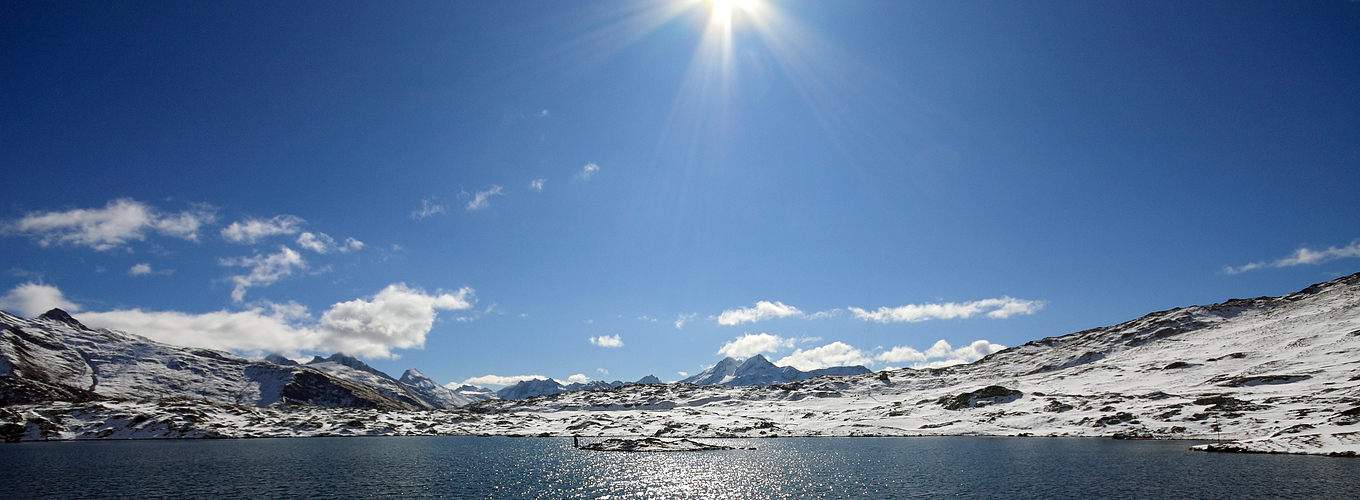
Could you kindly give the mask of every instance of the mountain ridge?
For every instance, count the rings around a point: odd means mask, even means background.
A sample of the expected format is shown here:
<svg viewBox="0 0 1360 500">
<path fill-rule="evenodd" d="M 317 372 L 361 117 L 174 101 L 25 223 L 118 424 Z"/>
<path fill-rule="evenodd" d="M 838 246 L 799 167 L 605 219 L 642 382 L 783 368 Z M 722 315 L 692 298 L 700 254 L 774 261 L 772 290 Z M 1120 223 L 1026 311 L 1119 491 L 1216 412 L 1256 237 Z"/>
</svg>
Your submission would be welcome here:
<svg viewBox="0 0 1360 500">
<path fill-rule="evenodd" d="M 455 409 L 425 410 L 278 405 L 251 407 L 209 400 L 81 400 L 81 383 L 99 391 L 131 384 L 97 369 L 101 363 L 84 364 L 79 353 L 66 352 L 55 331 L 79 340 L 93 334 L 55 318 L 22 320 L 0 312 L 0 379 L 32 382 L 16 392 L 41 391 L 49 379 L 73 380 L 65 400 L 12 404 L 0 409 L 0 437 L 6 440 L 351 435 L 443 435 L 752 437 L 801 436 L 1037 435 L 1231 440 L 1202 447 L 1207 451 L 1360 454 L 1360 272 L 1282 296 L 1244 299 L 1158 311 L 1118 324 L 1027 342 L 964 365 L 821 377 L 766 386 L 653 384 L 479 401 Z M 133 336 L 105 331 L 111 342 L 132 342 Z M 22 354 L 13 348 L 21 333 L 27 339 Z M 290 368 L 321 376 L 325 373 L 304 366 Z M 213 357 L 187 348 L 176 348 L 196 356 Z M 149 345 L 149 359 L 164 362 Z M 278 371 L 279 364 L 255 361 Z"/>
</svg>

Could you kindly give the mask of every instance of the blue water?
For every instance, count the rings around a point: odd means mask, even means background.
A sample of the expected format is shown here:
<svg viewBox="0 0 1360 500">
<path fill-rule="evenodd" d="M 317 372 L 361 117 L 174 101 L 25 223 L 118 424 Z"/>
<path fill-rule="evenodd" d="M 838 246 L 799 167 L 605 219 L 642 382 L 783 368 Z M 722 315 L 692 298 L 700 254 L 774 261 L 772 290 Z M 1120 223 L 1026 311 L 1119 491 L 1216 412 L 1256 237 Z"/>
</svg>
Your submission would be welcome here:
<svg viewBox="0 0 1360 500">
<path fill-rule="evenodd" d="M 755 450 L 638 454 L 575 450 L 568 438 L 388 437 L 287 439 L 21 443 L 0 445 L 0 498 L 184 498 L 188 497 L 315 498 L 875 498 L 1360 498 L 1360 459 L 1302 456 L 1214 454 L 1188 451 L 1189 442 L 1040 438 L 826 438 L 707 441 L 737 446 L 756 446 Z"/>
</svg>

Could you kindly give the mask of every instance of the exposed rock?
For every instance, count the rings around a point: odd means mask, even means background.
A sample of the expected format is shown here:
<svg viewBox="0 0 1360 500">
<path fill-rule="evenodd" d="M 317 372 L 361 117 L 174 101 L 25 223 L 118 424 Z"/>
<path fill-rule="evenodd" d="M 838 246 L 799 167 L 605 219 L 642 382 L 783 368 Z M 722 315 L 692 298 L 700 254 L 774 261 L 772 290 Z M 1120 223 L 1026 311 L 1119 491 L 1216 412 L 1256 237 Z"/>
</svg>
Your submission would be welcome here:
<svg viewBox="0 0 1360 500">
<path fill-rule="evenodd" d="M 1024 396 L 1020 390 L 1011 389 L 1001 386 L 989 386 L 975 391 L 962 393 L 952 397 L 946 396 L 941 398 L 936 402 L 948 410 L 956 410 L 988 404 L 1009 403 Z"/>
<path fill-rule="evenodd" d="M 610 438 L 603 441 L 582 445 L 578 449 L 596 451 L 649 452 L 705 451 L 710 450 L 732 450 L 734 447 L 702 443 L 688 439 L 680 439 L 672 440 L 651 437 L 638 439 L 620 438 Z"/>
</svg>

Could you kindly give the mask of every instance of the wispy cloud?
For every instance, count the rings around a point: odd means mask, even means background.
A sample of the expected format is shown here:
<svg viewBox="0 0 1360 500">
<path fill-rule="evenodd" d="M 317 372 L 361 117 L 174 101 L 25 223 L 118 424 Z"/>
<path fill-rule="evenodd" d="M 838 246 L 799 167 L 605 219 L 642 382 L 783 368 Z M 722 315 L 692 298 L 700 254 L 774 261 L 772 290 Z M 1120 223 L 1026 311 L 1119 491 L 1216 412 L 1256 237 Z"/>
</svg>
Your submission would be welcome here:
<svg viewBox="0 0 1360 500">
<path fill-rule="evenodd" d="M 304 219 L 291 215 L 279 215 L 269 219 L 250 218 L 232 223 L 220 231 L 220 235 L 226 240 L 237 243 L 252 244 L 263 238 L 278 235 L 289 235 L 299 233 L 301 225 L 306 223 Z"/>
<path fill-rule="evenodd" d="M 795 307 L 787 305 L 781 302 L 759 301 L 753 306 L 727 310 L 723 311 L 717 318 L 719 324 L 729 326 L 747 322 L 755 322 L 769 319 L 791 317 L 801 317 L 805 314 Z"/>
<path fill-rule="evenodd" d="M 417 220 L 426 218 L 437 214 L 446 213 L 446 207 L 436 203 L 434 198 L 421 199 L 422 207 L 411 212 L 410 217 Z"/>
<path fill-rule="evenodd" d="M 398 283 L 388 286 L 373 296 L 334 304 L 312 323 L 305 307 L 298 304 L 253 303 L 244 311 L 220 311 L 198 314 L 169 311 L 145 311 L 138 309 L 80 313 L 79 319 L 88 325 L 127 331 L 165 343 L 252 353 L 276 352 L 295 357 L 302 352 L 344 352 L 368 358 L 394 358 L 393 349 L 422 348 L 439 310 L 457 310 L 471 307 L 469 299 L 473 292 L 468 287 L 452 293 L 429 293 Z"/>
<path fill-rule="evenodd" d="M 677 329 L 683 329 L 684 324 L 696 317 L 698 313 L 692 313 L 688 315 L 682 313 L 678 315 L 678 316 L 674 324 Z"/>
<path fill-rule="evenodd" d="M 469 201 L 467 208 L 469 211 L 481 209 L 490 206 L 489 196 L 502 195 L 502 187 L 498 185 L 494 185 L 486 191 L 479 191 L 475 193 L 473 200 Z"/>
<path fill-rule="evenodd" d="M 577 174 L 577 177 L 586 180 L 590 179 L 600 171 L 600 167 L 594 162 L 589 162 L 583 167 L 582 171 Z"/>
<path fill-rule="evenodd" d="M 621 340 L 618 334 L 611 336 L 590 337 L 589 340 L 591 344 L 602 347 L 609 348 L 617 348 L 622 347 L 625 345 Z"/>
<path fill-rule="evenodd" d="M 332 251 L 337 251 L 344 253 L 362 249 L 366 244 L 352 237 L 346 238 L 345 242 L 339 244 L 331 237 L 324 233 L 320 233 L 302 232 L 296 241 L 300 247 L 310 250 L 319 254 L 325 254 Z"/>
<path fill-rule="evenodd" d="M 0 234 L 14 234 L 32 237 L 41 246 L 65 245 L 86 246 L 98 251 L 105 251 L 121 247 L 130 241 L 143 241 L 149 232 L 198 242 L 199 229 L 216 221 L 215 208 L 208 205 L 198 205 L 195 210 L 174 214 L 161 212 L 153 207 L 131 199 L 123 198 L 109 201 L 103 209 L 75 209 L 62 212 L 32 212 L 17 220 L 0 225 Z"/>
<path fill-rule="evenodd" d="M 796 340 L 784 338 L 779 336 L 766 333 L 746 334 L 726 343 L 718 350 L 718 354 L 725 356 L 737 358 L 746 358 L 757 354 L 775 352 L 782 349 L 794 347 Z"/>
<path fill-rule="evenodd" d="M 536 192 L 542 192 L 547 179 L 543 178 L 531 180 L 527 188 Z"/>
<path fill-rule="evenodd" d="M 224 266 L 230 266 L 250 268 L 250 273 L 246 275 L 236 275 L 228 278 L 235 286 L 231 294 L 234 301 L 239 303 L 244 299 L 247 289 L 259 286 L 268 286 L 287 276 L 291 275 L 296 270 L 307 269 L 307 264 L 299 252 L 285 246 L 281 246 L 278 253 L 248 257 L 240 257 L 225 259 L 221 259 L 220 264 Z"/>
<path fill-rule="evenodd" d="M 601 368 L 597 368 L 597 372 L 603 375 L 609 375 L 609 371 L 607 369 Z"/>
<path fill-rule="evenodd" d="M 892 308 L 884 307 L 871 311 L 855 307 L 848 308 L 855 318 L 867 321 L 874 321 L 883 323 L 894 322 L 917 322 L 935 319 L 965 319 L 978 314 L 985 314 L 989 318 L 1002 319 L 1015 315 L 1025 315 L 1032 314 L 1045 306 L 1044 302 L 1018 299 L 1009 297 L 1002 297 L 962 303 L 948 302 L 944 303 L 910 304 Z"/>
<path fill-rule="evenodd" d="M 139 276 L 155 274 L 168 275 L 173 274 L 174 270 L 154 270 L 149 263 L 140 263 L 134 265 L 129 269 L 128 274 L 132 276 Z"/>
<path fill-rule="evenodd" d="M 1252 263 L 1237 267 L 1225 267 L 1224 272 L 1231 275 L 1262 268 L 1281 268 L 1302 265 L 1316 265 L 1338 259 L 1360 257 L 1360 240 L 1356 240 L 1344 247 L 1337 247 L 1333 246 L 1322 250 L 1312 250 L 1308 248 L 1299 248 L 1292 255 L 1270 262 L 1265 261 Z"/>
</svg>

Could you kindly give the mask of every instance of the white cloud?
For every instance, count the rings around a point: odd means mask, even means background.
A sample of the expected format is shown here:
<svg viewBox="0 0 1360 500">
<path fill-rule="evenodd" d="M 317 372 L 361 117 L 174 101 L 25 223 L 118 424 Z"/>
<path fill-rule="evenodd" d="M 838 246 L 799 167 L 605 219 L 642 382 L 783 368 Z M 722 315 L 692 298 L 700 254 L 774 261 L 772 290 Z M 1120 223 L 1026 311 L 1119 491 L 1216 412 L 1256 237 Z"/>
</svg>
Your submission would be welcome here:
<svg viewBox="0 0 1360 500">
<path fill-rule="evenodd" d="M 134 200 L 124 198 L 109 201 L 103 209 L 75 209 L 63 212 L 30 213 L 18 220 L 0 226 L 0 233 L 25 235 L 35 238 L 40 246 L 64 245 L 87 246 L 98 251 L 111 250 L 122 246 L 128 242 L 145 240 L 147 232 L 154 231 L 160 234 L 197 242 L 199 228 L 216 220 L 215 209 L 207 205 L 200 205 L 197 210 L 170 214 L 162 213 L 150 206 Z"/>
<path fill-rule="evenodd" d="M 325 254 L 332 251 L 338 251 L 341 253 L 347 253 L 364 248 L 364 243 L 351 237 L 346 239 L 343 244 L 337 244 L 333 238 L 324 233 L 320 233 L 302 232 L 296 241 L 300 247 L 313 251 L 319 254 Z"/>
<path fill-rule="evenodd" d="M 334 247 L 335 243 L 334 239 L 324 233 L 319 233 L 303 232 L 296 241 L 299 246 L 305 249 L 308 249 L 320 254 L 325 254 L 329 249 Z"/>
<path fill-rule="evenodd" d="M 593 162 L 588 162 L 583 168 L 581 172 L 577 174 L 578 177 L 585 180 L 588 180 L 596 174 L 600 169 L 598 165 Z"/>
<path fill-rule="evenodd" d="M 837 341 L 826 345 L 808 350 L 798 349 L 791 354 L 775 362 L 778 366 L 790 366 L 805 371 L 835 366 L 843 366 L 866 365 L 872 364 L 873 360 L 864 352 L 844 343 Z"/>
<path fill-rule="evenodd" d="M 842 309 L 836 308 L 831 310 L 825 311 L 821 311 L 811 314 L 804 316 L 808 319 L 824 319 L 836 317 L 840 315 L 844 312 Z"/>
<path fill-rule="evenodd" d="M 493 185 L 489 190 L 476 192 L 473 200 L 468 203 L 467 208 L 469 211 L 481 209 L 489 206 L 489 202 L 488 197 L 496 195 L 502 195 L 502 187 L 498 185 Z"/>
<path fill-rule="evenodd" d="M 571 383 L 577 383 L 584 384 L 590 381 L 590 377 L 588 377 L 583 374 L 575 374 L 568 377 L 567 381 Z"/>
<path fill-rule="evenodd" d="M 488 386 L 507 386 L 516 384 L 520 382 L 532 380 L 546 380 L 551 378 L 540 375 L 527 375 L 503 376 L 488 374 L 488 375 L 470 378 L 462 382 L 461 385 Z"/>
<path fill-rule="evenodd" d="M 794 346 L 796 341 L 792 339 L 787 339 L 766 333 L 746 334 L 726 343 L 718 350 L 718 354 L 736 358 L 745 358 L 757 354 L 777 351 L 784 348 L 790 348 Z"/>
<path fill-rule="evenodd" d="M 609 371 L 607 369 L 601 368 L 597 368 L 597 372 L 603 375 L 609 375 Z"/>
<path fill-rule="evenodd" d="M 1001 319 L 1020 314 L 1032 314 L 1044 306 L 1044 302 L 1017 299 L 1009 297 L 1002 297 L 962 303 L 951 303 L 911 304 L 893 308 L 881 307 L 875 311 L 868 311 L 864 309 L 853 307 L 848 308 L 857 319 L 884 323 L 893 322 L 918 322 L 933 319 L 944 319 L 967 318 L 977 314 L 985 313 L 988 317 Z"/>
<path fill-rule="evenodd" d="M 423 219 L 441 213 L 446 213 L 446 207 L 442 205 L 434 203 L 434 198 L 430 198 L 428 199 L 422 199 L 422 207 L 411 212 L 410 217 L 413 219 Z"/>
<path fill-rule="evenodd" d="M 620 338 L 618 334 L 611 336 L 590 337 L 589 340 L 591 344 L 602 347 L 609 348 L 616 348 L 623 347 L 624 345 Z"/>
<path fill-rule="evenodd" d="M 878 354 L 875 358 L 876 360 L 894 363 L 908 363 L 906 362 L 921 363 L 928 361 L 925 354 L 913 348 L 905 346 L 897 346 L 886 352 Z"/>
<path fill-rule="evenodd" d="M 547 179 L 544 178 L 532 180 L 529 184 L 528 189 L 538 192 L 542 192 Z"/>
<path fill-rule="evenodd" d="M 970 363 L 995 352 L 1005 349 L 1005 345 L 995 344 L 985 340 L 978 340 L 968 345 L 955 349 L 945 340 L 939 340 L 923 353 L 912 348 L 904 346 L 895 347 L 888 351 L 879 354 L 873 359 L 893 363 L 911 363 L 911 368 L 937 368 L 959 364 Z"/>
<path fill-rule="evenodd" d="M 221 230 L 220 235 L 226 240 L 237 243 L 252 244 L 263 238 L 278 235 L 289 235 L 299 233 L 301 225 L 305 224 L 305 220 L 292 215 L 279 215 L 269 219 L 248 218 L 242 221 L 234 222 Z"/>
<path fill-rule="evenodd" d="M 392 349 L 422 348 L 439 310 L 467 309 L 472 289 L 464 288 L 455 293 L 429 294 L 399 283 L 390 285 L 369 299 L 359 299 L 334 304 L 314 323 L 305 307 L 298 304 L 253 303 L 244 311 L 220 311 L 198 314 L 169 311 L 145 311 L 138 309 L 80 313 L 79 319 L 88 326 L 121 330 L 171 344 L 253 353 L 276 352 L 295 357 L 302 351 L 325 352 L 339 351 L 368 358 L 395 358 Z"/>
<path fill-rule="evenodd" d="M 679 376 L 683 378 L 687 378 L 689 375 L 689 373 L 682 371 L 678 371 Z"/>
<path fill-rule="evenodd" d="M 137 263 L 129 269 L 128 274 L 132 276 L 138 276 L 154 274 L 170 275 L 175 271 L 171 270 L 154 270 L 149 263 Z"/>
<path fill-rule="evenodd" d="M 684 324 L 693 318 L 698 314 L 694 313 L 687 315 L 683 314 L 679 314 L 674 324 L 677 329 L 683 329 Z"/>
<path fill-rule="evenodd" d="M 15 312 L 23 317 L 32 318 L 54 308 L 59 308 L 69 312 L 76 312 L 81 310 L 80 306 L 67 300 L 64 295 L 57 287 L 29 282 L 19 285 L 0 298 L 0 309 Z"/>
<path fill-rule="evenodd" d="M 462 310 L 472 308 L 468 300 L 473 293 L 472 289 L 465 287 L 454 293 L 430 295 L 402 284 L 392 284 L 380 291 L 370 300 L 359 299 L 335 304 L 321 316 L 317 327 L 328 333 L 327 346 L 344 352 L 382 358 L 390 357 L 389 348 L 423 348 L 426 333 L 432 328 L 438 310 Z"/>
<path fill-rule="evenodd" d="M 1271 262 L 1256 262 L 1237 267 L 1226 267 L 1223 271 L 1227 274 L 1236 274 L 1260 268 L 1281 268 L 1302 265 L 1317 265 L 1333 260 L 1344 258 L 1360 257 L 1360 240 L 1357 240 L 1344 247 L 1332 247 L 1322 250 L 1313 250 L 1306 248 L 1299 248 L 1290 256 Z"/>
<path fill-rule="evenodd" d="M 720 325 L 731 326 L 746 322 L 753 322 L 775 318 L 794 317 L 801 317 L 805 314 L 795 307 L 786 305 L 781 302 L 759 301 L 754 307 L 725 310 L 717 318 Z"/>
<path fill-rule="evenodd" d="M 304 269 L 308 266 L 300 253 L 285 246 L 280 246 L 280 253 L 247 257 L 240 257 L 229 259 L 221 259 L 220 264 L 224 266 L 246 267 L 251 269 L 250 274 L 232 276 L 228 278 L 235 286 L 231 294 L 234 301 L 238 302 L 242 301 L 248 288 L 259 286 L 269 286 L 283 277 L 291 275 L 295 270 Z"/>
</svg>

